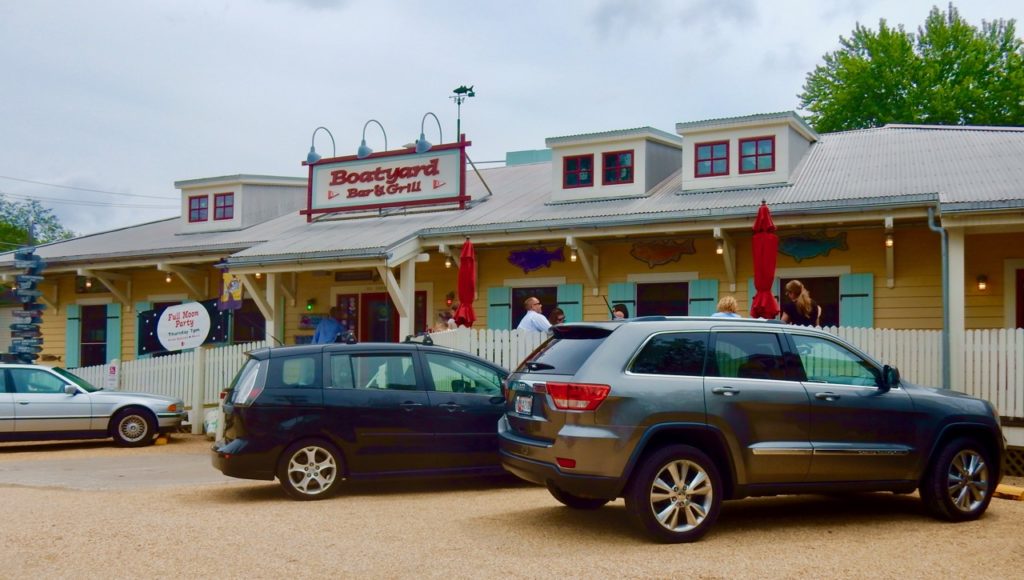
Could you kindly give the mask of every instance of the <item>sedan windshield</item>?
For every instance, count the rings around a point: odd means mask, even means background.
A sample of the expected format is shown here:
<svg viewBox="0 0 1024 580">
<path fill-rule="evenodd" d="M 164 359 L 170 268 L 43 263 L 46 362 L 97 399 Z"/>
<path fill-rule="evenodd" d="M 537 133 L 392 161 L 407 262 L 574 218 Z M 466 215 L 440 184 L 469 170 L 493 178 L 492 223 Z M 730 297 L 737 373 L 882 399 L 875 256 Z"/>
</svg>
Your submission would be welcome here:
<svg viewBox="0 0 1024 580">
<path fill-rule="evenodd" d="M 62 368 L 57 367 L 53 367 L 53 370 L 64 378 L 77 385 L 88 392 L 95 392 L 102 389 L 101 388 L 94 386 L 87 381 L 68 371 Z"/>
</svg>

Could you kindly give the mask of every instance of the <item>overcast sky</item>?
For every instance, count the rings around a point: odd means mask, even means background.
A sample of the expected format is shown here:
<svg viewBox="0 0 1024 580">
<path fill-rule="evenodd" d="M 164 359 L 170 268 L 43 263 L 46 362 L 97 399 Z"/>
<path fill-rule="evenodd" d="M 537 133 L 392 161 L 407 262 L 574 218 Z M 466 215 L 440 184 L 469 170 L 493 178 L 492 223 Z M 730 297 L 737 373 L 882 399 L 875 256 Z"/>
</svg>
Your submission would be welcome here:
<svg viewBox="0 0 1024 580">
<path fill-rule="evenodd" d="M 174 181 L 244 173 L 302 177 L 312 131 L 323 124 L 334 134 L 338 155 L 355 153 L 365 121 L 376 118 L 384 126 L 391 150 L 417 139 L 425 112 L 438 115 L 445 143 L 455 139 L 457 109 L 450 96 L 459 85 L 473 85 L 477 95 L 462 105 L 462 130 L 473 143 L 468 152 L 475 162 L 502 159 L 507 151 L 542 148 L 547 137 L 648 126 L 672 132 L 677 122 L 796 109 L 804 78 L 858 21 L 875 29 L 880 18 L 915 31 L 935 2 L 868 0 L 518 0 L 514 2 L 351 0 L 31 0 L 0 0 L 0 190 L 11 199 L 36 196 L 73 230 L 84 235 L 179 214 L 179 196 Z M 974 0 L 957 5 L 968 21 L 1024 18 L 1024 1 Z M 365 134 L 370 148 L 384 150 L 383 134 L 372 124 Z M 317 150 L 328 157 L 331 140 L 321 131 L 316 140 Z M 427 118 L 426 139 L 438 143 L 437 123 Z"/>
</svg>

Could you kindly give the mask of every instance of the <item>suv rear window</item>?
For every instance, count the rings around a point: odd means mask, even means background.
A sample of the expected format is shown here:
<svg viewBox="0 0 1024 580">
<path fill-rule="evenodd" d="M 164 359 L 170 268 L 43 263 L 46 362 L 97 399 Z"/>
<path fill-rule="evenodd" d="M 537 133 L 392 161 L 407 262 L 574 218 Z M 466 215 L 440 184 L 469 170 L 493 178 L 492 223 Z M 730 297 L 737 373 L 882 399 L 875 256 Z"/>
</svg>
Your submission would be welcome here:
<svg viewBox="0 0 1024 580">
<path fill-rule="evenodd" d="M 575 374 L 582 365 L 607 337 L 611 333 L 610 329 L 590 327 L 554 327 L 552 330 L 553 336 L 543 343 L 526 358 L 516 371 L 521 373 L 532 372 L 541 372 L 549 374 Z"/>
<path fill-rule="evenodd" d="M 683 333 L 664 333 L 652 336 L 635 359 L 629 370 L 634 373 L 643 374 L 686 376 L 702 376 L 704 371 L 707 337 L 706 332 L 687 332 Z"/>
</svg>

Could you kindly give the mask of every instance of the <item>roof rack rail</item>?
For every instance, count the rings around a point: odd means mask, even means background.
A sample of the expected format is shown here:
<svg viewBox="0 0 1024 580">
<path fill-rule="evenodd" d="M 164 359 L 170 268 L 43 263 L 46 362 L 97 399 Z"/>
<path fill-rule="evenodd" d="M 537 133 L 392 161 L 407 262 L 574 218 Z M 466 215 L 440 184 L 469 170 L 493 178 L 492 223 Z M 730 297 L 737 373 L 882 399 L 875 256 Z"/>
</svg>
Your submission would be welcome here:
<svg viewBox="0 0 1024 580">
<path fill-rule="evenodd" d="M 654 315 L 652 316 L 644 316 L 626 319 L 625 322 L 641 322 L 664 321 L 704 320 L 713 320 L 716 322 L 754 322 L 776 324 L 786 324 L 778 319 L 748 318 L 750 317 L 724 317 L 702 316 L 676 316 Z"/>
<path fill-rule="evenodd" d="M 418 342 L 424 345 L 428 345 L 429 346 L 434 344 L 434 343 L 428 332 L 421 332 L 415 335 L 407 335 L 403 342 L 406 343 L 411 343 Z"/>
</svg>

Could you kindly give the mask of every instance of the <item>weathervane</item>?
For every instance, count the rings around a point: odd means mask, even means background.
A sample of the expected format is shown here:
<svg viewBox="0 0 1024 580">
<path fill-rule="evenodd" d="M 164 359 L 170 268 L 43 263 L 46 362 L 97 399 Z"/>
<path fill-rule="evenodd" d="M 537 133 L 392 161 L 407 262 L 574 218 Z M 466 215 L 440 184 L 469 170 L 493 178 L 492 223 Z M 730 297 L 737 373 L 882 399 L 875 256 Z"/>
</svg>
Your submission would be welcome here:
<svg viewBox="0 0 1024 580">
<path fill-rule="evenodd" d="M 468 86 L 462 85 L 453 90 L 453 95 L 449 97 L 456 103 L 458 108 L 457 119 L 457 124 L 456 141 L 460 142 L 462 138 L 461 129 L 461 104 L 468 98 L 475 97 L 474 86 L 472 85 Z"/>
</svg>

